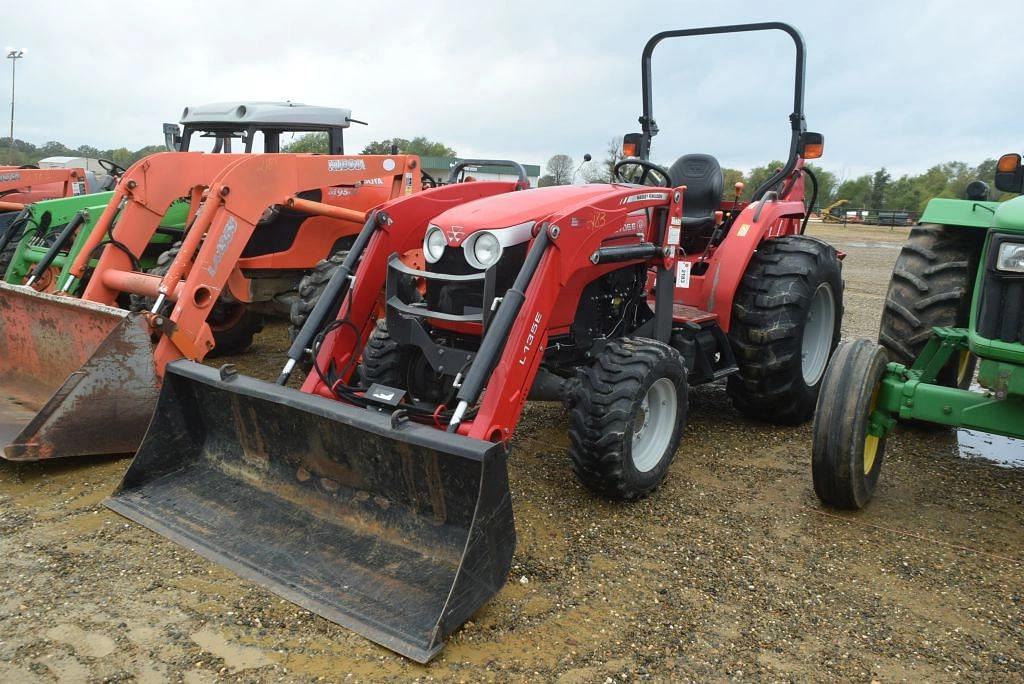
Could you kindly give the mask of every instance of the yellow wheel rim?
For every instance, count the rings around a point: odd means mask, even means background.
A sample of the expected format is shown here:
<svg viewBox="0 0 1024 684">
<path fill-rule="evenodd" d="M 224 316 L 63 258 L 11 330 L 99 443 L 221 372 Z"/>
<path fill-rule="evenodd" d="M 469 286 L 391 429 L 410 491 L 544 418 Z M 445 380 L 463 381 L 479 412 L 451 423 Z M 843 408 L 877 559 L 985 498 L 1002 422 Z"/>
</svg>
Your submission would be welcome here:
<svg viewBox="0 0 1024 684">
<path fill-rule="evenodd" d="M 962 350 L 960 354 L 958 362 L 957 379 L 957 387 L 964 387 L 965 383 L 969 382 L 971 378 L 966 377 L 970 367 L 971 353 L 967 350 Z"/>
<path fill-rule="evenodd" d="M 880 439 L 876 436 L 866 433 L 863 452 L 863 460 L 864 474 L 867 475 L 871 472 L 878 454 Z M 870 403 L 868 409 L 868 418 L 877 408 L 880 385 L 876 385 L 873 391 Z"/>
</svg>

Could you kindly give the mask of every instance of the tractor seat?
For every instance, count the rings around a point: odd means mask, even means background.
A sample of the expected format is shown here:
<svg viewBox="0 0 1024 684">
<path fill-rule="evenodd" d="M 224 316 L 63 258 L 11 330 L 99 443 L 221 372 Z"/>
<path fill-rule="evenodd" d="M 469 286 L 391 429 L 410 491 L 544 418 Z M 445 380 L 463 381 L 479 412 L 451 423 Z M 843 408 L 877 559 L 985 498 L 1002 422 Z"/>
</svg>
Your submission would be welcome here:
<svg viewBox="0 0 1024 684">
<path fill-rule="evenodd" d="M 688 154 L 679 158 L 669 169 L 669 176 L 673 186 L 686 185 L 686 190 L 683 201 L 683 227 L 695 231 L 714 228 L 714 212 L 720 209 L 723 193 L 723 175 L 719 163 L 713 156 L 706 154 Z"/>
</svg>

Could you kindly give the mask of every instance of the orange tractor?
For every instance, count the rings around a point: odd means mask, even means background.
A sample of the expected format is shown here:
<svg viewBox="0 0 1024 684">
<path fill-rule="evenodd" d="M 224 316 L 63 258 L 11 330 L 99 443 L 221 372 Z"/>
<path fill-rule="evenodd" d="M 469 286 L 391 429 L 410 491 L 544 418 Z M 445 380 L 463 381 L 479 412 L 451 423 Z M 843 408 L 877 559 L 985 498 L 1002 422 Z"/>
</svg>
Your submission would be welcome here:
<svg viewBox="0 0 1024 684">
<path fill-rule="evenodd" d="M 414 156 L 362 156 L 293 154 L 243 155 L 167 152 L 142 159 L 126 171 L 83 249 L 78 252 L 61 293 L 49 294 L 0 282 L 0 444 L 7 459 L 30 460 L 63 456 L 133 452 L 139 444 L 151 414 L 166 363 L 179 358 L 201 360 L 215 349 L 236 352 L 248 347 L 265 313 L 289 309 L 300 279 L 322 260 L 347 250 L 364 222 L 368 211 L 389 199 L 420 191 L 419 159 Z M 169 204 L 184 195 L 190 199 L 189 218 L 181 244 L 150 273 L 139 269 L 139 257 L 150 243 Z M 81 300 L 63 294 L 78 280 L 87 280 Z M 88 265 L 100 253 L 94 269 Z"/>
</svg>

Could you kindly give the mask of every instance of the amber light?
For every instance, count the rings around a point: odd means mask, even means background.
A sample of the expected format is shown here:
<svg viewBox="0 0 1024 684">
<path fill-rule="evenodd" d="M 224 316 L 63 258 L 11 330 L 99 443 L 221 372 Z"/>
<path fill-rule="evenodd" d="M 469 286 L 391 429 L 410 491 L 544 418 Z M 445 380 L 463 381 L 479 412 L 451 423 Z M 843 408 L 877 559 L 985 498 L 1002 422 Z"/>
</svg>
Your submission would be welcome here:
<svg viewBox="0 0 1024 684">
<path fill-rule="evenodd" d="M 804 159 L 815 159 L 819 158 L 823 155 L 824 145 L 823 143 L 807 143 L 804 148 Z"/>
<path fill-rule="evenodd" d="M 1013 153 L 1001 156 L 997 164 L 997 172 L 1012 173 L 1021 165 L 1021 155 Z"/>
<path fill-rule="evenodd" d="M 623 143 L 622 150 L 623 156 L 629 158 L 635 157 L 637 154 L 637 145 L 634 143 Z"/>
</svg>

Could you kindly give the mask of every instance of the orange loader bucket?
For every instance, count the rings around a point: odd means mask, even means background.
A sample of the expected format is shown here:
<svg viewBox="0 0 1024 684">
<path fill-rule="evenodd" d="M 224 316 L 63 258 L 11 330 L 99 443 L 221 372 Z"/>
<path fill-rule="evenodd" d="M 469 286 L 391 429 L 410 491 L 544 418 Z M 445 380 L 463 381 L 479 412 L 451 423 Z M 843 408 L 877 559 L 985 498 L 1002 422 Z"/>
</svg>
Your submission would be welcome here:
<svg viewBox="0 0 1024 684">
<path fill-rule="evenodd" d="M 153 411 L 159 388 L 148 327 L 144 317 L 112 307 L 74 298 L 39 292 L 0 282 L 0 455 L 9 460 L 25 461 L 74 456 L 133 453 L 141 441 Z"/>
</svg>

